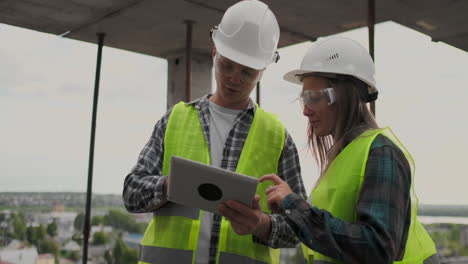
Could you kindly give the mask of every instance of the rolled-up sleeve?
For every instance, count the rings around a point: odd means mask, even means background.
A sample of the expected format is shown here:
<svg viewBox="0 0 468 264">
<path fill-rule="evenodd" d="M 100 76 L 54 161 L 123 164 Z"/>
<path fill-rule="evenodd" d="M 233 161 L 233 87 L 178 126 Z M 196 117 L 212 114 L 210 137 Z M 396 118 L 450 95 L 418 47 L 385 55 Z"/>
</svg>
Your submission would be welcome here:
<svg viewBox="0 0 468 264">
<path fill-rule="evenodd" d="M 169 110 L 156 124 L 149 140 L 139 155 L 137 163 L 131 171 L 126 177 L 124 182 L 123 195 L 124 205 L 129 212 L 136 213 L 140 213 L 151 212 L 157 209 L 166 203 L 166 197 L 164 193 L 164 183 L 167 177 L 162 175 L 164 151 L 164 137 L 170 112 Z"/>
<path fill-rule="evenodd" d="M 299 157 L 295 143 L 287 131 L 285 133 L 285 141 L 283 150 L 278 165 L 278 176 L 282 178 L 289 186 L 294 193 L 305 199 L 306 195 L 301 173 Z M 296 246 L 299 242 L 299 241 L 283 215 L 279 214 L 270 215 L 270 219 L 272 227 L 269 239 L 265 243 L 272 248 L 291 248 Z"/>
</svg>

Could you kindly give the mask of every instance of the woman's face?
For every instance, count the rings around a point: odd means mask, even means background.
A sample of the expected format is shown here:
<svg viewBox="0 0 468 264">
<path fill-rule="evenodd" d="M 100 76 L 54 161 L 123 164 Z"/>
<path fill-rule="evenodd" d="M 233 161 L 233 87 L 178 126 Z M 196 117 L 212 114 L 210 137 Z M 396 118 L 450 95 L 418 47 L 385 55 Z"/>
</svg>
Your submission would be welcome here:
<svg viewBox="0 0 468 264">
<path fill-rule="evenodd" d="M 306 76 L 303 80 L 303 90 L 302 94 L 303 106 L 303 114 L 308 118 L 310 126 L 313 127 L 314 134 L 317 136 L 322 136 L 333 135 L 333 130 L 334 132 L 337 116 L 335 104 L 329 104 L 329 98 L 323 89 L 330 88 L 328 80 L 324 78 L 315 76 Z"/>
</svg>

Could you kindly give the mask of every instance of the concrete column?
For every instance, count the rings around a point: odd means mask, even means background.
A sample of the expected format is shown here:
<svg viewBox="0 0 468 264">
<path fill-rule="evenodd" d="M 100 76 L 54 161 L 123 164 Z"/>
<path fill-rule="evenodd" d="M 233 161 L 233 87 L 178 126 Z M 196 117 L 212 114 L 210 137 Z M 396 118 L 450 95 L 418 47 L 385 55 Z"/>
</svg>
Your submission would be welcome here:
<svg viewBox="0 0 468 264">
<path fill-rule="evenodd" d="M 178 102 L 185 100 L 185 87 L 186 83 L 185 80 L 186 76 L 185 71 L 185 51 L 181 51 L 181 52 L 167 57 L 168 63 L 168 74 L 167 97 L 167 107 L 168 109 Z M 191 65 L 192 71 L 192 79 L 191 96 L 192 100 L 196 99 L 206 94 L 211 93 L 212 71 L 212 55 L 193 52 Z"/>
</svg>

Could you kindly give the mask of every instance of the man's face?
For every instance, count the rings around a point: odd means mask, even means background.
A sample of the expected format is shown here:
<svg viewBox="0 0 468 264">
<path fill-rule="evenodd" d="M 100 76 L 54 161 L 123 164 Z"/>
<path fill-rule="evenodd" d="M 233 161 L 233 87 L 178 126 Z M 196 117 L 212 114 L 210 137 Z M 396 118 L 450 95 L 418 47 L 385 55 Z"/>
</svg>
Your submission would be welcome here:
<svg viewBox="0 0 468 264">
<path fill-rule="evenodd" d="M 224 57 L 217 52 L 214 59 L 215 72 L 215 76 L 217 87 L 216 94 L 223 105 L 232 108 L 244 108 L 248 103 L 248 99 L 252 91 L 261 77 L 262 73 L 262 70 L 256 70 L 237 63 L 229 59 Z"/>
</svg>

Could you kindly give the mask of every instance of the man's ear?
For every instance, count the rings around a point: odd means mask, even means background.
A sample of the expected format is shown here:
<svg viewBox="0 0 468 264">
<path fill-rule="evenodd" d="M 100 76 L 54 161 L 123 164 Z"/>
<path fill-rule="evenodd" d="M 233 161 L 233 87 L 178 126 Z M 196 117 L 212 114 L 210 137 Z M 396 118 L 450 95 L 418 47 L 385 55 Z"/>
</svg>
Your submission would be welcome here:
<svg viewBox="0 0 468 264">
<path fill-rule="evenodd" d="M 216 48 L 217 47 L 213 46 L 212 54 L 213 58 L 215 57 L 216 53 Z"/>
</svg>

